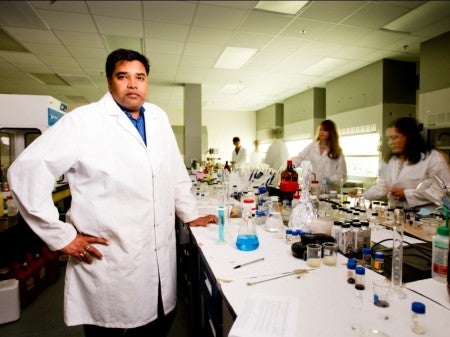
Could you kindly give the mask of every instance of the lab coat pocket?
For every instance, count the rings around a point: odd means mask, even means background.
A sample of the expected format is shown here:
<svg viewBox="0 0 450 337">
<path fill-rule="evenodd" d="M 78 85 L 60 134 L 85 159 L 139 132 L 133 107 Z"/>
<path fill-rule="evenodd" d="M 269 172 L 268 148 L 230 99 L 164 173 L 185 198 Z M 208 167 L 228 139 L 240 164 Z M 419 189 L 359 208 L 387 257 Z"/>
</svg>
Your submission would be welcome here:
<svg viewBox="0 0 450 337">
<path fill-rule="evenodd" d="M 101 236 L 109 241 L 109 245 L 103 250 L 103 257 L 102 261 L 108 270 L 118 270 L 133 269 L 141 263 L 143 251 L 142 242 L 142 236 L 135 233 L 126 233 L 129 231 L 124 231 L 100 230 Z"/>
</svg>

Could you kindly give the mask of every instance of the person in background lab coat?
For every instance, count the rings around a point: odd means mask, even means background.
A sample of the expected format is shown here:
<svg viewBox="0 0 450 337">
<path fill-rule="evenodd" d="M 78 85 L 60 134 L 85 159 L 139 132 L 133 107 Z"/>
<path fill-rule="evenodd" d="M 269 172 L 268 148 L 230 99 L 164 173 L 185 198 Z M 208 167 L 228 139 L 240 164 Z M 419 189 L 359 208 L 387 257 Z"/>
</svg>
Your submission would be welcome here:
<svg viewBox="0 0 450 337">
<path fill-rule="evenodd" d="M 67 326 L 84 324 L 85 336 L 166 336 L 175 315 L 176 301 L 176 256 L 175 215 L 192 226 L 204 226 L 218 221 L 215 215 L 199 217 L 195 199 L 190 191 L 191 183 L 166 114 L 161 108 L 147 102 L 149 63 L 146 57 L 132 50 L 118 49 L 109 55 L 106 62 L 106 74 L 109 91 L 97 102 L 78 108 L 67 114 L 29 146 L 8 169 L 8 177 L 12 193 L 26 222 L 51 248 L 69 255 L 65 283 L 64 316 Z M 71 223 L 60 221 L 57 209 L 52 200 L 52 191 L 56 176 L 67 175 L 72 197 L 70 213 Z"/>
<path fill-rule="evenodd" d="M 249 161 L 249 166 L 252 168 L 258 168 L 260 167 L 263 160 L 261 153 L 260 153 L 258 148 L 259 146 L 259 142 L 258 140 L 254 140 L 254 151 L 251 153 Z"/>
<path fill-rule="evenodd" d="M 231 162 L 233 165 L 234 169 L 243 168 L 247 162 L 247 153 L 246 149 L 241 146 L 239 137 L 234 137 L 232 141 L 235 148 L 232 153 L 232 157 Z"/>
<path fill-rule="evenodd" d="M 424 191 L 417 190 L 418 185 L 427 178 L 434 178 L 435 174 L 446 184 L 450 184 L 450 169 L 442 155 L 428 145 L 422 137 L 416 119 L 409 117 L 403 117 L 398 119 L 389 125 L 386 130 L 386 135 L 389 148 L 383 155 L 383 159 L 375 185 L 361 195 L 368 200 L 377 200 L 386 197 L 405 206 L 414 207 L 429 204 L 433 201 L 427 195 Z"/>
<path fill-rule="evenodd" d="M 302 150 L 298 155 L 291 158 L 295 166 L 299 166 L 303 160 L 311 161 L 312 171 L 316 176 L 316 180 L 322 183 L 325 183 L 333 188 L 341 188 L 340 184 L 345 182 L 347 178 L 347 171 L 345 159 L 339 144 L 339 138 L 335 123 L 331 120 L 325 120 L 320 123 L 315 137 L 315 141 Z"/>
<path fill-rule="evenodd" d="M 272 135 L 273 141 L 267 150 L 264 162 L 276 171 L 282 171 L 286 166 L 288 158 L 289 160 L 289 155 L 288 150 L 286 144 L 282 141 L 283 135 L 283 131 L 281 127 L 277 127 L 272 130 Z"/>
</svg>

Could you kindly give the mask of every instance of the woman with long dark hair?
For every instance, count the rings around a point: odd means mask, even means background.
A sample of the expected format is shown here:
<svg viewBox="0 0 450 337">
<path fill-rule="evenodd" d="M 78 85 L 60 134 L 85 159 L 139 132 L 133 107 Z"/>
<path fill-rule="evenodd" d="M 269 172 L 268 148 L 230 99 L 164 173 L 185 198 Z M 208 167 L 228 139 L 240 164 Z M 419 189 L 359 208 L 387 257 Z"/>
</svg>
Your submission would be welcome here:
<svg viewBox="0 0 450 337">
<path fill-rule="evenodd" d="M 376 182 L 376 185 L 363 194 L 364 198 L 371 200 L 381 199 L 386 197 L 398 201 L 402 204 L 412 207 L 428 204 L 433 201 L 427 194 L 417 189 L 418 185 L 427 178 L 433 178 L 437 175 L 444 183 L 450 183 L 450 170 L 442 155 L 427 144 L 421 135 L 417 122 L 414 118 L 408 117 L 403 117 L 398 119 L 389 125 L 386 130 L 386 134 L 388 145 L 388 150 L 383 153 L 383 159 Z"/>
<path fill-rule="evenodd" d="M 339 137 L 335 123 L 331 120 L 325 120 L 320 123 L 315 137 L 315 141 L 308 146 L 296 156 L 292 158 L 293 164 L 298 167 L 302 161 L 307 160 L 311 162 L 313 174 L 315 174 L 318 181 L 330 184 L 338 185 L 341 179 L 345 182 L 347 175 L 346 162 L 341 148 L 339 144 Z"/>
</svg>

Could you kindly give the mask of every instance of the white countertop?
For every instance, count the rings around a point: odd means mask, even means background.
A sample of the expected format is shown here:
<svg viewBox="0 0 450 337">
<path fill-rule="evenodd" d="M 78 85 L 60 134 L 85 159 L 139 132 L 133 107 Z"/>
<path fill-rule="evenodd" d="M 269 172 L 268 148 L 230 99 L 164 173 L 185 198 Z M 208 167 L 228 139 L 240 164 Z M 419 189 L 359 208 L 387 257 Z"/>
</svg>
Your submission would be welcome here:
<svg viewBox="0 0 450 337">
<path fill-rule="evenodd" d="M 340 337 L 359 336 L 358 332 L 352 330 L 351 323 L 355 315 L 360 315 L 363 328 L 380 330 L 391 337 L 418 336 L 411 331 L 411 302 L 418 301 L 425 303 L 427 312 L 425 321 L 427 331 L 425 336 L 440 337 L 449 336 L 448 323 L 450 319 L 450 311 L 427 299 L 407 289 L 402 290 L 408 295 L 406 299 L 391 298 L 390 308 L 379 308 L 373 305 L 372 281 L 384 277 L 368 269 L 365 277 L 366 289 L 362 291 L 363 299 L 363 310 L 359 314 L 352 309 L 352 304 L 356 290 L 353 285 L 347 283 L 346 266 L 346 257 L 339 254 L 337 266 L 331 267 L 323 265 L 298 279 L 294 275 L 251 286 L 245 284 L 250 280 L 254 281 L 300 268 L 307 268 L 306 262 L 292 256 L 290 245 L 286 244 L 279 234 L 268 233 L 262 227 L 258 227 L 259 248 L 246 253 L 235 248 L 235 239 L 238 231 L 240 219 L 229 219 L 225 231 L 226 244 L 218 244 L 218 232 L 216 224 L 203 228 L 198 227 L 191 230 L 211 269 L 219 283 L 223 294 L 237 315 L 244 309 L 246 300 L 250 294 L 262 294 L 278 296 L 297 296 L 300 302 L 297 324 L 297 336 L 320 337 Z M 420 292 L 450 308 L 450 302 L 445 285 L 432 279 L 412 282 L 405 286 Z M 263 256 L 265 260 L 237 269 L 232 268 L 237 265 L 253 260 Z M 375 235 L 375 240 L 381 240 L 384 235 L 391 235 L 380 230 Z M 419 240 L 407 238 L 409 242 L 419 242 Z"/>
</svg>

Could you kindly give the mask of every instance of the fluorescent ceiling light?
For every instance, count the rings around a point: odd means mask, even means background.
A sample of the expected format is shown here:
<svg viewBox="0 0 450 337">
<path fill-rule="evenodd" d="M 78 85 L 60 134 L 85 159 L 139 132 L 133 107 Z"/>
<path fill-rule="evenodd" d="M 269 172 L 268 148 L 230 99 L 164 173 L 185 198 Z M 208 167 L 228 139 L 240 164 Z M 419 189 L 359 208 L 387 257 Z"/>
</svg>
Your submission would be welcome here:
<svg viewBox="0 0 450 337">
<path fill-rule="evenodd" d="M 382 29 L 407 33 L 411 33 L 419 31 L 424 28 L 448 16 L 450 8 L 450 3 L 445 1 L 430 1 L 420 6 L 391 22 L 383 27 Z"/>
<path fill-rule="evenodd" d="M 244 88 L 244 85 L 240 84 L 227 84 L 221 89 L 220 93 L 225 94 L 236 94 Z"/>
<path fill-rule="evenodd" d="M 343 64 L 347 62 L 347 60 L 343 59 L 333 58 L 329 58 L 327 57 L 307 68 L 303 71 L 300 74 L 320 76 L 334 69 L 338 66 Z"/>
<path fill-rule="evenodd" d="M 251 57 L 257 53 L 258 49 L 248 48 L 230 47 L 226 47 L 226 48 L 219 58 L 214 67 L 220 69 L 240 69 Z"/>
<path fill-rule="evenodd" d="M 294 15 L 303 7 L 309 2 L 307 1 L 258 1 L 255 7 L 255 9 L 263 10 L 267 11 L 280 13 Z"/>
</svg>

